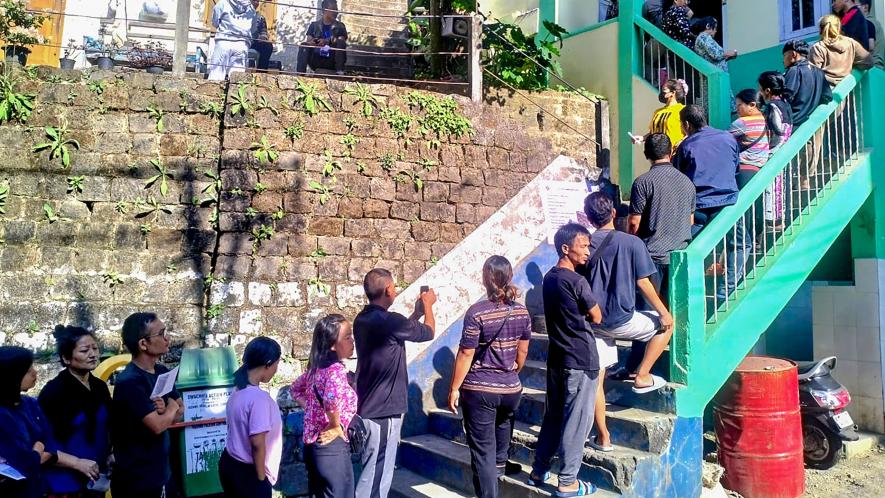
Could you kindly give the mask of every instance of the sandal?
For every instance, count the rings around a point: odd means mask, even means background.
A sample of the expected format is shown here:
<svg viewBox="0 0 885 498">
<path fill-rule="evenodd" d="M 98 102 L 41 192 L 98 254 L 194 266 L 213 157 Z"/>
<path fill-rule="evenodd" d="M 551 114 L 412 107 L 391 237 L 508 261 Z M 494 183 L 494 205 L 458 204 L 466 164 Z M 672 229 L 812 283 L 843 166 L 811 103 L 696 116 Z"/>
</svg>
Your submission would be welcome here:
<svg viewBox="0 0 885 498">
<path fill-rule="evenodd" d="M 634 386 L 632 389 L 633 392 L 639 394 L 643 394 L 655 391 L 662 388 L 666 385 L 666 381 L 663 378 L 656 375 L 652 375 L 652 385 L 640 387 Z"/>
<path fill-rule="evenodd" d="M 598 436 L 594 436 L 588 443 L 590 447 L 597 451 L 606 453 L 614 451 L 614 447 L 610 444 L 605 446 L 598 444 Z"/>
<path fill-rule="evenodd" d="M 567 498 L 574 497 L 587 496 L 592 494 L 596 492 L 597 488 L 593 484 L 589 482 L 578 480 L 578 489 L 574 491 L 563 492 L 558 490 L 552 495 L 558 498 Z"/>
<path fill-rule="evenodd" d="M 550 472 L 545 472 L 541 478 L 535 478 L 533 473 L 530 473 L 527 482 L 530 486 L 541 487 L 550 477 Z"/>
</svg>

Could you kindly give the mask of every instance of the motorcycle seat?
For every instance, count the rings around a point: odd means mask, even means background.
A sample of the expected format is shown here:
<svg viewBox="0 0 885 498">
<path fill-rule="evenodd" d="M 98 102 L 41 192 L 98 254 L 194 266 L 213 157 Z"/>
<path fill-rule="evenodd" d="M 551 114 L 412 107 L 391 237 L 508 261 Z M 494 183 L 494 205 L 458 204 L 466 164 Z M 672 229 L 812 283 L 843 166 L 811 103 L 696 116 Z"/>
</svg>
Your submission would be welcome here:
<svg viewBox="0 0 885 498">
<path fill-rule="evenodd" d="M 835 368 L 836 362 L 836 356 L 832 356 L 817 361 L 807 362 L 801 362 L 797 363 L 798 371 L 798 379 L 800 382 L 808 380 L 828 374 Z"/>
</svg>

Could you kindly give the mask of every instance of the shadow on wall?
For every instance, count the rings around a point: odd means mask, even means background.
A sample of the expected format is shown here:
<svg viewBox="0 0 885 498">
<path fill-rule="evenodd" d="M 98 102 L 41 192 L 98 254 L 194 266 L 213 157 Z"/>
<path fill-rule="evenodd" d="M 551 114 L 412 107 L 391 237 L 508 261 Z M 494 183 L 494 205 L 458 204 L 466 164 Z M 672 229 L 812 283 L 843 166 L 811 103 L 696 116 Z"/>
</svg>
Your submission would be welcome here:
<svg viewBox="0 0 885 498">
<path fill-rule="evenodd" d="M 433 380 L 428 399 L 425 403 L 425 395 L 418 383 L 411 382 L 408 389 L 408 412 L 404 418 L 404 426 L 407 430 L 403 436 L 428 433 L 426 412 L 435 409 L 446 409 L 452 372 L 454 367 L 455 355 L 454 350 L 448 347 L 440 347 L 433 356 Z"/>
</svg>

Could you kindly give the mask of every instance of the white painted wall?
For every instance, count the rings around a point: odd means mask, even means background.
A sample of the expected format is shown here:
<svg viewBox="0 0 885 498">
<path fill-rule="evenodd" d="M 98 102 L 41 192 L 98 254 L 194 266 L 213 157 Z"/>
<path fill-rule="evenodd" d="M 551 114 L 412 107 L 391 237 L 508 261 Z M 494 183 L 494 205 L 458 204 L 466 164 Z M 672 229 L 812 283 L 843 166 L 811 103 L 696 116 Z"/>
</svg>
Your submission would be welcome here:
<svg viewBox="0 0 885 498">
<path fill-rule="evenodd" d="M 867 259 L 855 259 L 855 286 L 814 286 L 812 290 L 813 344 L 814 355 L 816 359 L 837 355 L 837 366 L 833 374 L 850 392 L 852 401 L 847 410 L 861 429 L 885 434 L 885 399 L 883 381 L 885 374 L 883 363 L 885 356 L 885 260 Z"/>
<path fill-rule="evenodd" d="M 598 16 L 599 0 L 559 0 L 558 4 L 557 19 L 556 23 L 570 31 L 575 31 L 598 23 Z"/>
<path fill-rule="evenodd" d="M 516 22 L 526 33 L 531 34 L 536 32 L 539 24 L 539 15 L 538 10 L 539 4 L 539 0 L 478 0 L 478 10 L 493 19 L 500 19 L 507 22 Z"/>
</svg>

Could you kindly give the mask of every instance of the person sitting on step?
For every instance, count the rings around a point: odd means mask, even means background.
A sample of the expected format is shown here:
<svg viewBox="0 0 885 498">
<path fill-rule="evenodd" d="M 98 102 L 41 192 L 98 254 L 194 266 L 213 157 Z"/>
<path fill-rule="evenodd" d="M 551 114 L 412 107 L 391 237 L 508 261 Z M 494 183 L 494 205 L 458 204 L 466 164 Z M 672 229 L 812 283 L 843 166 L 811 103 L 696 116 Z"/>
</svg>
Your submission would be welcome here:
<svg viewBox="0 0 885 498">
<path fill-rule="evenodd" d="M 337 20 L 338 10 L 336 0 L 322 0 L 322 18 L 309 26 L 305 41 L 299 49 L 297 60 L 296 72 L 300 74 L 306 73 L 308 67 L 315 71 L 319 69 L 333 70 L 339 75 L 343 75 L 347 55 L 346 51 L 347 45 L 347 31 L 345 25 Z"/>
</svg>

